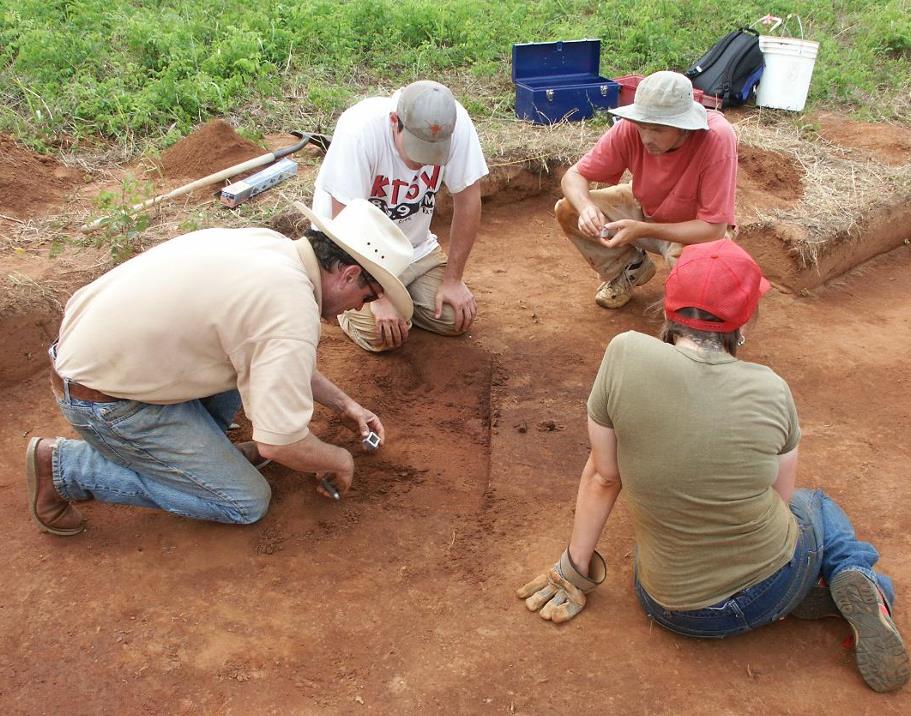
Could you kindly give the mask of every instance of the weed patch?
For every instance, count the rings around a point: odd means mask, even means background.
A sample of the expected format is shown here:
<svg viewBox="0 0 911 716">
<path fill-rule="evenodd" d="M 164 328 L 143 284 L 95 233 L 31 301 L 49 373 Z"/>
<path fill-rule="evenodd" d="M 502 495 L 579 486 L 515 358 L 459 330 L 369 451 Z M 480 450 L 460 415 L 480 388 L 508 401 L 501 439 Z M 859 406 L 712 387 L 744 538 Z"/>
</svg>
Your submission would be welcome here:
<svg viewBox="0 0 911 716">
<path fill-rule="evenodd" d="M 183 0 L 81 0 L 63 3 L 34 0 L 0 0 L 0 130 L 14 132 L 36 148 L 52 147 L 61 133 L 77 138 L 98 135 L 132 142 L 136 134 L 157 136 L 159 144 L 170 142 L 204 119 L 231 112 L 251 102 L 280 104 L 289 87 L 294 88 L 294 114 L 332 118 L 370 87 L 398 87 L 416 78 L 469 73 L 474 90 L 464 97 L 475 113 L 506 117 L 513 111 L 509 67 L 512 43 L 593 37 L 602 38 L 602 74 L 615 75 L 685 68 L 723 34 L 768 13 L 783 15 L 794 9 L 787 2 L 745 2 L 723 6 L 704 0 L 681 3 L 668 0 L 617 0 L 599 3 L 582 0 L 354 0 L 267 1 L 252 4 L 235 0 L 198 4 Z M 911 66 L 911 25 L 906 0 L 835 3 L 807 0 L 800 8 L 807 36 L 822 43 L 810 94 L 810 102 L 901 108 L 893 99 L 906 93 Z"/>
<path fill-rule="evenodd" d="M 126 177 L 117 191 L 101 191 L 95 201 L 96 208 L 101 216 L 105 217 L 91 241 L 97 247 L 107 247 L 114 262 L 119 263 L 128 259 L 136 252 L 138 242 L 143 232 L 148 228 L 151 218 L 147 212 L 132 212 L 131 207 L 152 197 L 153 189 L 151 182 L 142 182 L 132 177 Z"/>
</svg>

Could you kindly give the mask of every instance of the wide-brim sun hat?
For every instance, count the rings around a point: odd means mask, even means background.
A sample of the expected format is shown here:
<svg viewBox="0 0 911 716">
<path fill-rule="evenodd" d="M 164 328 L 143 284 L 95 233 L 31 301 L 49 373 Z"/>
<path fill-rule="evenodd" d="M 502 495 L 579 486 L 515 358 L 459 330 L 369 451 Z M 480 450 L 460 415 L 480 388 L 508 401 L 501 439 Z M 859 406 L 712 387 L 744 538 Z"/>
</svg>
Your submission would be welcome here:
<svg viewBox="0 0 911 716">
<path fill-rule="evenodd" d="M 398 226 L 381 210 L 365 199 L 353 199 L 331 220 L 319 216 L 301 202 L 294 202 L 294 206 L 307 217 L 314 229 L 320 231 L 346 252 L 382 286 L 384 294 L 405 320 L 410 320 L 413 314 L 413 301 L 407 289 L 398 277 L 412 263 L 413 251 L 411 243 Z"/>
<path fill-rule="evenodd" d="M 403 126 L 402 140 L 405 153 L 410 160 L 425 165 L 444 165 L 448 162 L 451 145 L 451 138 L 455 128 L 457 114 L 455 98 L 447 87 L 434 81 L 422 80 L 410 84 L 403 89 L 398 98 L 396 112 Z"/>
<path fill-rule="evenodd" d="M 688 130 L 708 130 L 707 114 L 705 107 L 694 101 L 692 83 L 688 78 L 680 73 L 669 71 L 660 71 L 652 74 L 642 80 L 637 87 L 633 104 L 608 110 L 611 114 L 636 122 L 668 126 Z"/>
<path fill-rule="evenodd" d="M 666 282 L 664 304 L 665 316 L 668 320 L 702 331 L 725 333 L 736 330 L 746 324 L 756 311 L 760 299 L 771 287 L 755 260 L 745 250 L 728 238 L 685 246 Z M 711 314 L 721 320 L 710 321 L 685 315 L 679 312 L 687 308 L 696 308 Z"/>
</svg>

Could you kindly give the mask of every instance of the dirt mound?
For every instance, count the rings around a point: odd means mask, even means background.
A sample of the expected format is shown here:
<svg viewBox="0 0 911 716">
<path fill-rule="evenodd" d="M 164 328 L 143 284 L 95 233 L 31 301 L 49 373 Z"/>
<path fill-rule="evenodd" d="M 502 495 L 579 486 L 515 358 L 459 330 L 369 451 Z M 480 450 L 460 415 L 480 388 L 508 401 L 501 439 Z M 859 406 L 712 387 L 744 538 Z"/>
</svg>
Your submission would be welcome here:
<svg viewBox="0 0 911 716">
<path fill-rule="evenodd" d="M 908 227 L 911 223 L 911 203 L 901 198 L 895 203 L 874 209 L 856 218 L 849 228 L 833 229 L 826 242 L 813 243 L 808 242 L 806 229 L 791 222 L 769 221 L 742 226 L 737 241 L 747 249 L 761 266 L 765 275 L 780 288 L 795 291 L 815 288 L 878 255 L 899 246 L 909 235 Z"/>
<path fill-rule="evenodd" d="M 0 165 L 0 212 L 19 218 L 28 218 L 35 215 L 45 213 L 49 206 L 59 203 L 65 199 L 68 191 L 81 183 L 82 175 L 78 170 L 64 166 L 52 157 L 38 154 L 18 144 L 11 138 L 0 135 L 0 156 L 4 157 Z"/>
<path fill-rule="evenodd" d="M 481 188 L 484 210 L 504 204 L 510 204 L 548 192 L 552 193 L 554 201 L 561 196 L 559 192 L 560 180 L 565 172 L 566 166 L 547 167 L 543 173 L 540 164 L 530 162 L 523 164 L 491 165 L 489 174 L 481 179 Z M 450 221 L 452 216 L 452 201 L 450 193 L 445 188 L 437 194 L 434 212 L 434 218 L 437 223 Z"/>
<path fill-rule="evenodd" d="M 785 201 L 798 201 L 803 195 L 803 182 L 804 172 L 791 157 L 779 152 L 764 150 L 748 145 L 740 145 L 738 149 L 738 161 L 739 171 L 743 178 L 756 188 L 772 196 Z"/>
<path fill-rule="evenodd" d="M 169 178 L 199 178 L 262 155 L 266 153 L 262 148 L 238 135 L 232 127 L 222 120 L 213 120 L 205 124 L 164 152 L 161 157 L 160 167 L 163 176 Z"/>
<path fill-rule="evenodd" d="M 793 207 L 804 195 L 804 172 L 792 157 L 779 152 L 766 150 L 747 144 L 739 144 L 738 149 L 737 209 L 738 223 L 742 224 L 756 218 L 759 212 L 771 209 L 785 209 Z"/>
<path fill-rule="evenodd" d="M 861 151 L 888 165 L 897 166 L 911 162 L 911 129 L 885 124 L 877 124 L 848 120 L 834 114 L 822 113 L 816 117 L 819 124 L 819 134 L 825 139 L 836 144 Z"/>
</svg>

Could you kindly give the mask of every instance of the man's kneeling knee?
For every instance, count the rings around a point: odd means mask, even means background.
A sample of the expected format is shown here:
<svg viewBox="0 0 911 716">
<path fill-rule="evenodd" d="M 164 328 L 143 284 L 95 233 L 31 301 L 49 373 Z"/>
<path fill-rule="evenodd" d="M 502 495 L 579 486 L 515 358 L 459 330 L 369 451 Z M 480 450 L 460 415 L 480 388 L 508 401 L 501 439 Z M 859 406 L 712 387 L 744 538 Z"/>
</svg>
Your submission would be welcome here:
<svg viewBox="0 0 911 716">
<path fill-rule="evenodd" d="M 467 331 L 463 330 L 457 330 L 455 325 L 456 319 L 455 313 L 451 306 L 444 304 L 442 309 L 441 314 L 438 318 L 434 315 L 436 309 L 423 307 L 416 304 L 412 321 L 415 326 L 439 335 L 452 337 L 461 335 Z"/>
<path fill-rule="evenodd" d="M 268 511 L 271 499 L 271 486 L 263 479 L 262 484 L 255 489 L 251 489 L 248 494 L 242 495 L 230 510 L 232 523 L 246 525 L 255 523 L 262 519 Z"/>
<path fill-rule="evenodd" d="M 555 217 L 558 223 L 567 235 L 577 235 L 582 236 L 578 229 L 579 214 L 570 202 L 566 198 L 561 198 L 556 203 L 554 207 Z"/>
</svg>

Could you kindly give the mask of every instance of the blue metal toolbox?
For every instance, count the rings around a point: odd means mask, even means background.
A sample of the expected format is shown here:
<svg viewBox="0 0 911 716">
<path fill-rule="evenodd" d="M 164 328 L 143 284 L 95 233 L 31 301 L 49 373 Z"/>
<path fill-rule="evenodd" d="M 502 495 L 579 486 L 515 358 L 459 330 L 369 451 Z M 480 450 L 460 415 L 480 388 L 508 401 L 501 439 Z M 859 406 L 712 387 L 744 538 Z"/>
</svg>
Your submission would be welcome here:
<svg viewBox="0 0 911 716">
<path fill-rule="evenodd" d="M 596 110 L 618 107 L 620 88 L 615 81 L 599 76 L 601 39 L 583 39 L 557 42 L 514 44 L 512 48 L 512 78 L 516 88 L 515 112 L 518 117 L 539 124 L 550 124 L 564 120 L 575 121 L 591 118 Z"/>
</svg>

